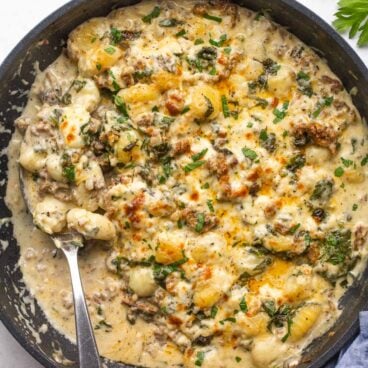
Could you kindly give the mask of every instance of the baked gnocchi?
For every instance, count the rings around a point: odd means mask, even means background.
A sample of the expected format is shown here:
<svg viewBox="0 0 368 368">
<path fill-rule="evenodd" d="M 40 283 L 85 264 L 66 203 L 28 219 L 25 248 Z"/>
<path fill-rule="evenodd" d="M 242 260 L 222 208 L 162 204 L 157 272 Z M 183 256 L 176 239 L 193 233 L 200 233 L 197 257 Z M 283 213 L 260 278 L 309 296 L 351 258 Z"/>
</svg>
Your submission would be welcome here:
<svg viewBox="0 0 368 368">
<path fill-rule="evenodd" d="M 89 244 L 82 255 L 81 269 L 86 281 L 87 298 L 101 354 L 109 358 L 135 365 L 151 367 L 217 367 L 272 368 L 296 366 L 304 348 L 330 328 L 339 316 L 338 300 L 366 260 L 368 232 L 360 221 L 367 212 L 367 130 L 349 95 L 324 61 L 310 48 L 267 18 L 229 2 L 188 0 L 180 2 L 148 1 L 114 11 L 106 17 L 93 18 L 78 27 L 70 34 L 64 54 L 37 77 L 28 107 L 20 118 L 29 123 L 20 148 L 19 163 L 23 168 L 35 204 L 34 224 L 47 234 L 69 231 L 79 232 Z M 68 303 L 69 287 L 60 258 L 51 256 L 43 277 L 35 272 L 35 261 L 22 255 L 23 272 L 49 318 L 68 336 L 74 334 L 72 312 Z M 34 242 L 38 254 L 44 254 L 41 242 Z"/>
</svg>

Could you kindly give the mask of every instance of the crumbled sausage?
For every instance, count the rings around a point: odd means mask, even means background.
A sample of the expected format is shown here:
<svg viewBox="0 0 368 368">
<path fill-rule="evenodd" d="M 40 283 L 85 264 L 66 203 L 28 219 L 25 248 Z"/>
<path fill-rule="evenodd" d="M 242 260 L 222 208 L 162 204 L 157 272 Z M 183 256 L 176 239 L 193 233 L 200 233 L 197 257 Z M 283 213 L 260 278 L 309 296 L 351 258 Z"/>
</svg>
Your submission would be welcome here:
<svg viewBox="0 0 368 368">
<path fill-rule="evenodd" d="M 368 227 L 363 225 L 359 224 L 354 231 L 354 242 L 353 240 L 354 249 L 358 249 L 362 247 L 365 243 L 367 239 L 368 233 Z"/>
<path fill-rule="evenodd" d="M 160 309 L 155 305 L 145 300 L 141 300 L 136 297 L 136 295 L 132 295 L 124 292 L 122 294 L 122 304 L 125 304 L 129 306 L 133 312 L 136 311 L 144 313 L 149 315 L 153 315 L 157 313 Z"/>
<path fill-rule="evenodd" d="M 174 116 L 180 114 L 184 107 L 184 99 L 182 93 L 178 90 L 171 90 L 167 92 L 166 97 L 165 106 L 168 110 L 170 114 L 170 115 Z"/>
<path fill-rule="evenodd" d="M 186 221 L 187 226 L 196 231 L 202 233 L 206 232 L 216 227 L 218 223 L 218 219 L 217 218 L 214 214 L 204 213 L 203 212 L 204 218 L 204 222 L 203 226 L 199 231 L 197 226 L 198 224 L 198 215 L 200 212 L 193 209 L 187 208 L 181 212 L 181 218 Z"/>
<path fill-rule="evenodd" d="M 224 148 L 220 153 L 215 156 L 211 158 L 207 161 L 207 167 L 210 172 L 215 175 L 219 178 L 223 176 L 228 174 L 230 168 L 234 167 L 238 162 L 236 158 L 232 153 L 231 151 L 228 151 L 228 154 L 224 153 Z"/>
<path fill-rule="evenodd" d="M 329 85 L 330 87 L 331 92 L 335 94 L 343 90 L 343 86 L 339 80 L 332 78 L 326 75 L 323 75 L 321 79 L 322 83 Z"/>
<path fill-rule="evenodd" d="M 189 139 L 185 138 L 185 139 L 180 140 L 173 144 L 172 148 L 171 152 L 172 151 L 173 156 L 177 156 L 188 152 L 190 151 L 191 144 Z"/>
<path fill-rule="evenodd" d="M 270 204 L 264 208 L 264 213 L 266 218 L 269 219 L 270 219 L 275 216 L 276 212 L 277 212 L 278 208 L 275 204 Z"/>
<path fill-rule="evenodd" d="M 320 123 L 312 123 L 308 125 L 300 125 L 295 128 L 293 132 L 294 140 L 294 144 L 298 146 L 302 146 L 309 143 L 313 143 L 321 147 L 327 148 L 334 154 L 336 153 L 338 145 L 338 134 L 335 129 L 329 126 L 318 124 Z"/>
<path fill-rule="evenodd" d="M 193 8 L 193 14 L 198 16 L 202 16 L 206 14 L 208 10 L 207 5 L 199 3 L 197 4 L 195 4 Z"/>
</svg>

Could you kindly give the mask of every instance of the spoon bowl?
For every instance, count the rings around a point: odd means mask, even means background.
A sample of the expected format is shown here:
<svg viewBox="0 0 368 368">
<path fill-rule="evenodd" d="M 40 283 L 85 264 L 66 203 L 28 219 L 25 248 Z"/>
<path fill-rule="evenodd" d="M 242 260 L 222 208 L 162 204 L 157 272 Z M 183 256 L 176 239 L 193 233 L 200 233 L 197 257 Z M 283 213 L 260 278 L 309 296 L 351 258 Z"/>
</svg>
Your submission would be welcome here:
<svg viewBox="0 0 368 368">
<path fill-rule="evenodd" d="M 77 342 L 78 349 L 79 363 L 79 368 L 100 368 L 102 367 L 95 338 L 88 311 L 78 265 L 78 251 L 84 244 L 82 235 L 75 232 L 61 232 L 50 236 L 57 248 L 62 250 L 67 260 L 70 272 L 73 292 L 75 318 Z M 20 185 L 22 194 L 26 205 L 32 215 L 33 215 L 32 207 L 25 183 L 25 177 L 23 169 L 20 166 Z"/>
</svg>

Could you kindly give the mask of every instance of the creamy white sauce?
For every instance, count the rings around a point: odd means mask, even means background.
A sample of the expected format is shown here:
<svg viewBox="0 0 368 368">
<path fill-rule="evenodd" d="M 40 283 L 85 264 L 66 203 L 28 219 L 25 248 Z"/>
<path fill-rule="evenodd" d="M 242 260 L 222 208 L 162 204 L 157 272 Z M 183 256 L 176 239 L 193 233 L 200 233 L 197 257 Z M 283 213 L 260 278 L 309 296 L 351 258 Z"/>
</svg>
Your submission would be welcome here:
<svg viewBox="0 0 368 368">
<path fill-rule="evenodd" d="M 122 237 L 108 246 L 89 245 L 80 252 L 80 268 L 89 309 L 100 353 L 109 359 L 150 367 L 183 366 L 264 368 L 269 367 L 296 366 L 300 353 L 314 339 L 329 329 L 341 313 L 336 306 L 345 289 L 339 283 L 334 287 L 322 278 L 321 273 L 334 275 L 337 267 L 327 262 L 297 265 L 277 257 L 265 271 L 244 284 L 237 283 L 241 273 L 254 271 L 260 256 L 246 253 L 239 243 L 252 243 L 258 238 L 264 241 L 264 247 L 276 253 L 286 251 L 299 254 L 290 231 L 303 229 L 318 239 L 341 226 L 353 232 L 352 243 L 356 241 L 357 227 L 367 228 L 362 221 L 368 214 L 366 180 L 366 166 L 361 164 L 366 154 L 367 129 L 355 109 L 347 92 L 331 92 L 329 83 L 320 81 L 325 75 L 339 83 L 326 64 L 307 48 L 301 61 L 293 61 L 285 50 L 306 46 L 285 31 L 262 17 L 256 21 L 252 12 L 241 9 L 232 29 L 232 18 L 216 8 L 207 11 L 223 18 L 222 22 L 195 16 L 186 26 L 190 40 L 172 35 L 172 28 L 159 27 L 154 17 L 151 25 L 143 24 L 141 18 L 151 12 L 156 3 L 149 1 L 119 11 L 108 18 L 101 18 L 87 35 L 75 33 L 68 51 L 73 55 L 74 64 L 63 55 L 45 71 L 38 74 L 23 115 L 34 123 L 49 112 L 50 106 L 43 107 L 38 95 L 55 76 L 63 89 L 77 77 L 76 62 L 84 78 L 90 82 L 99 78 L 96 67 L 114 70 L 119 83 L 125 83 L 118 73 L 142 62 L 156 71 L 175 67 L 175 53 L 184 52 L 193 59 L 204 44 L 193 45 L 194 39 L 219 40 L 226 33 L 232 50 L 215 49 L 226 59 L 226 51 L 233 57 L 234 67 L 224 66 L 225 61 L 217 63 L 215 73 L 225 72 L 223 81 L 213 80 L 210 72 L 183 70 L 177 87 L 185 96 L 185 102 L 190 108 L 186 115 L 178 114 L 170 126 L 170 144 L 187 136 L 191 141 L 191 151 L 175 158 L 177 169 L 165 182 L 150 187 L 133 171 L 124 173 L 126 179 L 102 192 L 115 197 L 114 212 L 101 200 L 102 207 Z M 21 249 L 20 265 L 27 287 L 55 328 L 75 342 L 75 332 L 72 297 L 67 265 L 62 253 L 56 250 L 49 237 L 35 227 L 21 197 L 17 162 L 23 137 L 16 131 L 9 146 L 3 153 L 9 156 L 7 203 L 11 209 L 15 236 Z M 133 261 L 143 261 L 153 254 L 158 264 L 170 264 L 182 258 L 181 246 L 188 260 L 181 267 L 189 281 L 183 280 L 175 273 L 169 276 L 154 322 L 148 322 L 138 316 L 134 324 L 128 323 L 129 309 L 121 298 L 127 289 L 142 297 L 150 296 L 158 285 L 151 285 L 152 277 L 147 270 L 132 275 L 137 267 L 131 267 L 122 277 L 109 271 L 109 258 L 118 255 Z M 296 179 L 286 166 L 297 150 L 292 143 L 293 128 L 305 119 L 307 125 L 313 120 L 337 130 L 340 146 L 327 149 L 323 142 L 303 148 L 305 166 L 296 170 Z M 217 157 L 212 141 L 218 127 L 226 132 L 226 148 L 232 152 L 237 161 L 237 169 L 229 170 L 228 187 L 224 190 L 216 175 L 204 166 L 184 176 L 181 168 L 193 162 L 192 155 L 206 148 L 205 159 Z M 206 235 L 187 227 L 177 228 L 177 217 L 160 213 L 171 206 L 170 195 L 190 208 L 202 203 L 205 212 L 208 199 L 213 201 L 219 225 Z M 60 128 L 65 145 L 70 149 L 80 149 L 84 144 L 80 132 L 90 113 L 100 102 L 108 105 L 107 99 L 99 101 L 93 89 L 77 101 L 73 94 L 71 106 L 63 110 L 70 119 L 69 126 Z M 139 82 L 117 94 L 129 104 L 129 114 L 135 118 L 158 104 L 162 107 L 166 90 L 157 92 L 173 74 L 167 74 L 164 80 L 154 82 L 155 86 Z M 104 34 L 110 30 L 110 20 L 116 28 L 133 30 L 137 28 L 151 32 L 132 41 L 125 58 L 110 60 L 124 51 L 117 49 L 101 59 L 89 50 L 86 44 L 93 50 L 105 41 L 90 41 L 92 32 Z M 261 307 L 262 302 L 274 300 L 281 305 L 287 301 L 296 306 L 290 337 L 283 342 L 286 326 L 268 331 L 269 316 Z M 334 180 L 334 191 L 330 201 L 323 205 L 329 215 L 320 224 L 312 218 L 307 203 L 316 184 L 327 177 Z M 141 222 L 134 231 L 124 228 L 129 213 L 123 209 L 143 191 L 146 200 Z M 132 159 L 124 148 L 131 139 L 140 139 L 139 134 L 130 129 L 130 136 L 121 134 L 110 159 L 110 164 L 129 163 Z M 190 15 L 194 2 L 187 1 L 180 4 L 162 2 L 160 20 Z M 276 59 L 276 71 L 268 71 L 268 91 L 249 92 L 249 82 L 255 82 L 266 66 L 258 61 Z M 361 244 L 353 247 L 352 255 L 361 258 L 350 272 L 357 277 L 366 266 L 367 250 L 366 235 Z M 30 172 L 25 177 L 32 210 L 42 198 Z M 260 142 L 262 131 L 276 134 L 278 149 L 271 154 Z M 225 116 L 219 97 L 227 95 L 231 110 L 238 108 L 230 99 L 240 101 L 239 118 Z M 212 102 L 211 124 L 194 122 L 203 112 L 203 95 Z M 71 205 L 95 212 L 96 197 L 85 201 L 81 193 Z M 297 78 L 311 81 L 315 95 L 307 96 L 298 92 Z M 254 175 L 260 175 L 264 180 L 258 196 L 248 194 Z M 91 170 L 92 176 L 87 185 L 90 189 L 106 185 L 97 170 Z M 207 346 L 190 345 L 199 335 L 218 334 Z M 217 315 L 195 322 L 193 314 L 201 310 L 208 316 L 217 305 Z M 333 96 L 335 101 L 346 105 L 342 109 L 321 100 L 322 96 Z M 54 360 L 67 365 L 60 349 L 55 345 Z M 48 327 L 44 325 L 37 331 L 29 326 L 37 342 Z M 19 317 L 27 323 L 25 304 L 19 306 Z M 132 151 L 137 163 L 144 163 L 144 154 Z M 269 218 L 265 214 L 270 204 L 278 208 Z M 25 139 L 36 145 L 41 143 L 27 132 Z M 27 298 L 24 302 L 34 311 L 34 300 Z M 78 133 L 69 142 L 68 135 L 74 128 Z M 33 166 L 24 160 L 20 162 L 32 172 Z M 266 108 L 255 106 L 255 101 L 268 104 Z M 343 175 L 335 175 L 337 166 L 344 170 Z M 310 118 L 319 107 L 321 112 L 314 119 Z M 247 311 L 240 310 L 243 296 Z M 5 218 L 0 223 L 5 227 L 11 218 Z M 9 243 L 1 239 L 3 252 Z M 235 195 L 230 199 L 216 199 L 230 194 Z M 182 193 L 176 182 L 187 188 Z M 288 225 L 288 232 L 283 233 L 282 226 Z M 110 88 L 111 81 L 101 80 Z M 308 77 L 298 74 L 308 70 Z M 90 228 L 87 237 L 94 237 Z M 170 261 L 172 254 L 180 257 Z M 139 279 L 145 280 L 143 290 Z"/>
</svg>

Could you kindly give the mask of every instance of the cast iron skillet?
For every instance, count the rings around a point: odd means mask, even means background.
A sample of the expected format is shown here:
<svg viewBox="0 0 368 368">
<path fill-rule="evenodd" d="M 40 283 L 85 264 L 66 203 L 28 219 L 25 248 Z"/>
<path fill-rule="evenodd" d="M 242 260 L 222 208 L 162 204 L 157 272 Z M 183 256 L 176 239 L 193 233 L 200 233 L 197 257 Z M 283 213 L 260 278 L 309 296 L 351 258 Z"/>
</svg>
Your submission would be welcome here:
<svg viewBox="0 0 368 368">
<path fill-rule="evenodd" d="M 0 129 L 0 150 L 6 148 L 14 128 L 13 121 L 20 114 L 10 107 L 26 104 L 26 91 L 34 79 L 34 62 L 39 61 L 41 70 L 49 65 L 60 53 L 69 32 L 82 22 L 92 17 L 106 15 L 114 8 L 138 2 L 133 0 L 75 0 L 62 7 L 48 17 L 31 31 L 15 48 L 0 67 L 0 120 L 6 130 Z M 61 349 L 65 357 L 75 362 L 77 358 L 76 347 L 56 331 L 47 321 L 36 303 L 34 313 L 29 306 L 20 310 L 19 305 L 27 296 L 27 292 L 20 297 L 17 291 L 24 286 L 21 272 L 17 266 L 19 252 L 11 224 L 7 223 L 1 227 L 0 238 L 10 242 L 5 251 L 0 250 L 0 317 L 7 328 L 24 348 L 34 357 L 47 368 L 64 367 L 55 360 L 54 351 Z M 368 72 L 365 66 L 345 41 L 317 16 L 294 0 L 243 0 L 235 2 L 257 11 L 267 9 L 275 21 L 285 26 L 308 45 L 313 47 L 327 59 L 331 68 L 341 79 L 348 91 L 354 87 L 358 87 L 358 93 L 353 99 L 363 117 L 368 117 Z M 358 312 L 368 308 L 368 267 L 362 278 L 350 289 L 341 302 L 341 306 L 346 306 L 340 318 L 331 333 L 316 340 L 305 353 L 299 368 L 320 368 L 332 364 L 331 360 L 343 346 L 352 340 L 358 331 Z M 0 219 L 12 215 L 4 203 L 6 184 L 0 186 Z M 48 326 L 48 332 L 41 335 L 41 340 L 37 342 L 30 326 L 37 330 L 45 322 Z M 6 179 L 7 155 L 0 155 L 1 179 Z M 106 360 L 107 367 L 121 368 L 128 366 Z M 75 368 L 79 365 L 75 363 L 70 366 Z M 24 80 L 30 84 L 25 85 Z"/>
</svg>

